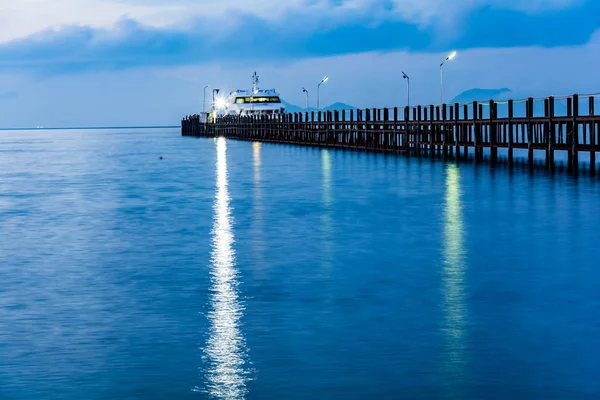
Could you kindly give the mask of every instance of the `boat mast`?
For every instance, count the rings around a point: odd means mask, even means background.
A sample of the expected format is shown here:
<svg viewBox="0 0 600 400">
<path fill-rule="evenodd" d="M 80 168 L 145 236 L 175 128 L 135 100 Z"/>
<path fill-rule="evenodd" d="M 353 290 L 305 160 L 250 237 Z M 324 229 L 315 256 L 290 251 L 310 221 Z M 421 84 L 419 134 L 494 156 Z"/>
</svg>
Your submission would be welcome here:
<svg viewBox="0 0 600 400">
<path fill-rule="evenodd" d="M 252 91 L 250 98 L 250 109 L 252 113 L 253 111 L 253 104 L 254 96 L 257 92 L 258 90 L 258 82 L 259 80 L 256 71 L 254 71 L 254 73 L 252 77 L 253 82 L 253 86 Z"/>
<path fill-rule="evenodd" d="M 259 77 L 258 76 L 255 70 L 253 77 L 252 75 L 253 81 L 253 86 L 252 95 L 253 95 L 257 92 L 258 88 Z"/>
</svg>

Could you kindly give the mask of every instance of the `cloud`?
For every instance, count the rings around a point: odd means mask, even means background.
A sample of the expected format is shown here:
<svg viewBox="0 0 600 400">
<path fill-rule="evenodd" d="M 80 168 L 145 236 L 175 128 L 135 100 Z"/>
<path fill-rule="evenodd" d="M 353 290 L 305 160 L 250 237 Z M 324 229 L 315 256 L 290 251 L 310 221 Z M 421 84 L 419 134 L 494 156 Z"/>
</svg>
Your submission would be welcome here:
<svg viewBox="0 0 600 400">
<path fill-rule="evenodd" d="M 286 101 L 303 106 L 306 99 L 301 87 L 309 88 L 311 104 L 315 105 L 316 86 L 324 74 L 331 78 L 321 89 L 321 104 L 326 105 L 339 101 L 363 108 L 403 106 L 406 102 L 405 82 L 401 77 L 399 70 L 405 70 L 411 77 L 411 103 L 425 105 L 437 102 L 439 97 L 439 62 L 444 53 L 395 51 L 385 52 L 369 51 L 359 53 L 330 56 L 306 57 L 279 63 L 268 60 L 239 60 L 235 63 L 203 62 L 195 65 L 147 67 L 114 71 L 90 71 L 77 74 L 36 77 L 26 76 L 21 72 L 0 73 L 0 82 L 4 90 L 19 93 L 18 97 L 3 103 L 0 126 L 75 126 L 177 124 L 182 116 L 200 111 L 202 106 L 202 89 L 206 83 L 225 92 L 251 86 L 251 73 L 255 70 L 260 74 L 261 87 L 278 89 Z M 447 101 L 462 92 L 474 88 L 511 88 L 510 96 L 516 98 L 596 92 L 600 92 L 600 74 L 596 68 L 600 42 L 591 42 L 585 45 L 548 48 L 533 46 L 514 48 L 480 48 L 460 51 L 457 57 L 444 67 L 444 95 Z"/>
<path fill-rule="evenodd" d="M 184 30 L 194 30 L 194 21 L 203 18 L 222 28 L 238 21 L 235 16 L 243 15 L 273 23 L 291 19 L 300 20 L 305 24 L 312 24 L 315 19 L 339 26 L 360 16 L 369 16 L 371 21 L 396 20 L 425 27 L 442 22 L 447 26 L 457 26 L 452 23 L 471 11 L 488 7 L 499 10 L 522 12 L 530 14 L 552 12 L 579 7 L 592 0 L 529 0 L 525 2 L 510 0 L 312 0 L 218 0 L 60 0 L 19 0 L 0 2 L 0 43 L 24 37 L 47 30 L 61 29 L 66 26 L 84 26 L 94 28 L 112 29 L 117 22 L 124 18 L 135 20 L 140 24 L 152 28 L 161 29 L 178 27 Z"/>
<path fill-rule="evenodd" d="M 300 18 L 295 14 L 283 15 L 280 20 L 267 22 L 255 14 L 231 14 L 226 23 L 216 24 L 208 17 L 189 17 L 188 25 L 174 27 L 158 27 L 145 24 L 133 18 L 122 17 L 107 28 L 84 25 L 70 25 L 48 30 L 0 45 L 0 71 L 20 70 L 38 74 L 60 74 L 98 70 L 114 70 L 147 66 L 174 66 L 216 61 L 226 63 L 267 61 L 277 63 L 288 62 L 302 58 L 379 51 L 445 52 L 451 48 L 460 50 L 485 47 L 564 46 L 584 44 L 598 26 L 597 16 L 600 11 L 600 2 L 586 4 L 584 12 L 579 9 L 555 12 L 550 8 L 534 18 L 518 11 L 478 8 L 452 34 L 438 35 L 435 28 L 428 29 L 405 21 L 412 15 L 424 16 L 425 11 L 411 1 L 405 3 L 414 6 L 403 11 L 407 14 L 399 20 L 390 19 L 388 15 L 399 0 L 378 1 L 370 0 L 348 0 L 331 7 L 343 9 L 348 20 L 342 25 L 320 17 Z M 435 5 L 442 9 L 459 8 L 454 2 L 435 3 L 440 0 L 419 0 L 430 2 L 430 12 L 440 13 Z M 180 7 L 183 0 L 178 0 L 169 6 L 159 1 L 153 7 Z M 323 5 L 325 0 L 315 0 L 312 6 L 333 12 Z M 464 0 L 460 13 L 476 0 Z M 369 7 L 380 11 L 373 14 L 358 11 Z M 566 7 L 565 0 L 555 0 L 556 7 Z M 485 0 L 490 4 L 509 3 L 498 0 Z M 268 4 L 269 0 L 256 3 L 258 8 Z M 289 4 L 301 4 L 306 0 L 295 0 Z M 577 30 L 570 29 L 576 24 Z"/>
</svg>

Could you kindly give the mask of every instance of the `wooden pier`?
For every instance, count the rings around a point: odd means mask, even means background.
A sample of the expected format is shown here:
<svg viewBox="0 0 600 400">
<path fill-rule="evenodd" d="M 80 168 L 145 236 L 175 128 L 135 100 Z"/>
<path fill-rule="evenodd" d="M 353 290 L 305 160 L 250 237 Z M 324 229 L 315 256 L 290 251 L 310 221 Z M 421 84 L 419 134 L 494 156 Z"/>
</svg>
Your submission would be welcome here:
<svg viewBox="0 0 600 400">
<path fill-rule="evenodd" d="M 596 152 L 600 152 L 600 116 L 595 114 L 595 98 L 591 95 L 582 96 L 574 95 L 558 98 L 511 100 L 507 101 L 448 105 L 339 111 L 310 112 L 243 117 L 233 116 L 219 118 L 213 123 L 201 123 L 199 115 L 189 116 L 182 120 L 182 136 L 211 137 L 222 136 L 233 139 L 388 152 L 403 152 L 407 154 L 452 156 L 457 158 L 473 156 L 476 161 L 482 161 L 486 150 L 492 163 L 498 162 L 498 149 L 506 149 L 508 163 L 513 165 L 515 150 L 526 151 L 526 159 L 531 166 L 534 162 L 534 152 L 544 152 L 547 166 L 552 170 L 555 165 L 555 151 L 567 152 L 567 170 L 578 170 L 580 153 L 589 153 L 590 172 L 595 173 Z M 558 100 L 565 111 L 559 115 L 555 115 L 555 107 Z M 579 110 L 583 104 L 587 106 L 585 111 Z M 519 107 L 519 115 L 514 111 Z M 503 115 L 499 117 L 499 108 Z"/>
</svg>

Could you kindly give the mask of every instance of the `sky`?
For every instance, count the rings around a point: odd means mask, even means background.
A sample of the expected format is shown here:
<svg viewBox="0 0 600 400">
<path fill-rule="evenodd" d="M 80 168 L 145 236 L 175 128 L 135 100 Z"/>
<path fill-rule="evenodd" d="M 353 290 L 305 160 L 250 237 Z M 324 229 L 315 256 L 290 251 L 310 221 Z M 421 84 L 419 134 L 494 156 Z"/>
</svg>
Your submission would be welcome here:
<svg viewBox="0 0 600 400">
<path fill-rule="evenodd" d="M 509 88 L 514 98 L 600 92 L 600 2 L 596 0 L 223 0 L 0 0 L 0 127 L 143 125 L 178 125 L 182 116 L 200 112 L 203 107 L 203 89 L 206 85 L 226 91 L 250 87 L 252 73 L 257 70 L 262 88 L 276 88 L 286 101 L 303 106 L 306 102 L 302 87 L 308 88 L 312 107 L 316 104 L 317 85 L 325 74 L 331 79 L 321 87 L 321 105 L 342 102 L 359 107 L 400 107 L 407 103 L 406 82 L 402 78 L 402 70 L 411 77 L 411 104 L 439 103 L 439 66 L 449 52 L 456 49 L 457 57 L 444 65 L 444 101 L 451 101 L 458 93 L 474 88 Z"/>
</svg>

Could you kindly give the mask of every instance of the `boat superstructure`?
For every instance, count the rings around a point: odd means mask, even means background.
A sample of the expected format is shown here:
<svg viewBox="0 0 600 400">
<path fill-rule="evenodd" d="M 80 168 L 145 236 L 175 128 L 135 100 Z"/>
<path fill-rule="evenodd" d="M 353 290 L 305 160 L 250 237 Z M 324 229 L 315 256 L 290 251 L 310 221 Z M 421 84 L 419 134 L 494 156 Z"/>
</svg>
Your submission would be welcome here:
<svg viewBox="0 0 600 400">
<path fill-rule="evenodd" d="M 227 100 L 227 114 L 245 116 L 251 115 L 276 114 L 285 113 L 285 107 L 281 100 L 278 92 L 274 89 L 259 89 L 258 84 L 259 80 L 256 71 L 252 77 L 253 85 L 251 90 L 236 90 L 231 92 Z"/>
</svg>

